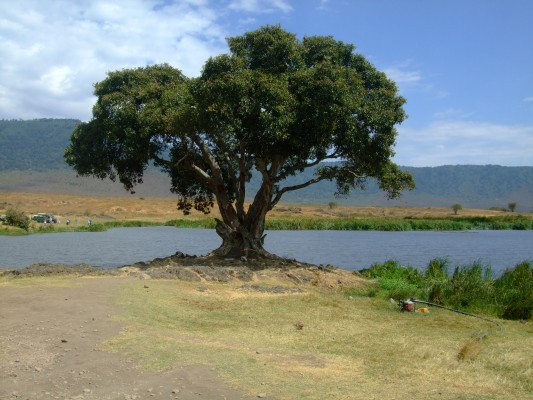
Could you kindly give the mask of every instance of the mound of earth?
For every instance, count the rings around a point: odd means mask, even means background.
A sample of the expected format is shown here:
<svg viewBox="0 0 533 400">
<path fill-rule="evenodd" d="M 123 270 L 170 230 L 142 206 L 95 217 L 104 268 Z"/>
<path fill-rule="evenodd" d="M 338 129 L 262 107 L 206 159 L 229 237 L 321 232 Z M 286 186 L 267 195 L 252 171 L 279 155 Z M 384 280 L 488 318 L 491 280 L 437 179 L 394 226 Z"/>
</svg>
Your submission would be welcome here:
<svg viewBox="0 0 533 400">
<path fill-rule="evenodd" d="M 175 255 L 146 262 L 140 262 L 115 268 L 108 269 L 82 264 L 73 265 L 41 263 L 33 264 L 21 269 L 3 271 L 0 275 L 9 275 L 23 277 L 61 275 L 94 276 L 105 275 L 124 275 L 136 277 L 143 279 L 176 279 L 186 281 L 242 282 L 246 283 L 262 281 L 277 281 L 292 285 L 301 286 L 310 285 L 326 289 L 343 289 L 361 285 L 366 281 L 360 277 L 359 273 L 340 269 L 330 265 L 318 266 L 289 259 L 278 258 L 266 259 L 243 259 L 239 260 L 212 256 L 191 256 L 177 251 Z M 247 289 L 254 288 L 250 284 Z"/>
</svg>

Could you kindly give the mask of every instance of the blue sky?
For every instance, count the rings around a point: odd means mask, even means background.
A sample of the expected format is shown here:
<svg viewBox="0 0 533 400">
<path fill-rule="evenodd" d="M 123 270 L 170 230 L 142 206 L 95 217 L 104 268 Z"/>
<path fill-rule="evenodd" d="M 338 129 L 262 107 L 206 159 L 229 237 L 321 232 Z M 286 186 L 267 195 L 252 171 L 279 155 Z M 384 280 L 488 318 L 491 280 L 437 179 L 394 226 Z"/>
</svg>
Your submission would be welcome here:
<svg viewBox="0 0 533 400">
<path fill-rule="evenodd" d="M 529 0 L 168 0 L 79 1 L 62 0 L 0 1 L 0 119 L 65 118 L 91 119 L 93 83 L 104 79 L 107 71 L 166 62 L 180 69 L 188 76 L 197 76 L 208 57 L 227 52 L 225 37 L 239 35 L 267 24 L 278 24 L 299 36 L 327 35 L 355 45 L 357 50 L 397 83 L 407 102 L 405 108 L 409 117 L 398 129 L 395 161 L 402 166 L 433 166 L 454 164 L 533 166 L 533 1 Z"/>
</svg>

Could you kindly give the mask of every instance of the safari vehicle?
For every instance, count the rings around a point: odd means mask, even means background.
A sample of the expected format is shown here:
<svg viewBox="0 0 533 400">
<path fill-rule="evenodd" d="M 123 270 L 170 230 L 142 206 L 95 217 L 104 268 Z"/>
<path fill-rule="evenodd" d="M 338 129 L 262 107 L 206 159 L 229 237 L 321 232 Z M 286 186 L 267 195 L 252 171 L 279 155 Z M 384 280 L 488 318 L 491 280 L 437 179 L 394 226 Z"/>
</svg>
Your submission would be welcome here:
<svg viewBox="0 0 533 400">
<path fill-rule="evenodd" d="M 58 222 L 57 218 L 50 214 L 44 213 L 38 213 L 34 215 L 33 215 L 31 219 L 34 221 L 41 223 L 56 223 Z"/>
</svg>

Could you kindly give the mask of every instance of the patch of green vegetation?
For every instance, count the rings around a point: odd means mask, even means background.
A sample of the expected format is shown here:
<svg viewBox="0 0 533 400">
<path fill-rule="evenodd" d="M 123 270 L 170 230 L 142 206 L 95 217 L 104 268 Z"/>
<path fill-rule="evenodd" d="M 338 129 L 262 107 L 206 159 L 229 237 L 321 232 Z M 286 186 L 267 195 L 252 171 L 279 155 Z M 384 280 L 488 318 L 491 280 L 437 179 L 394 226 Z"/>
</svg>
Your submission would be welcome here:
<svg viewBox="0 0 533 400">
<path fill-rule="evenodd" d="M 30 227 L 29 232 L 21 229 L 3 229 L 0 225 L 0 235 L 20 235 L 32 233 L 48 233 L 71 232 L 102 232 L 114 228 L 144 227 L 155 226 L 161 226 L 163 223 L 146 221 L 118 221 L 114 220 L 101 223 L 94 223 L 90 225 L 85 225 L 76 227 L 51 224 L 36 224 Z"/>
<path fill-rule="evenodd" d="M 440 231 L 479 230 L 528 230 L 533 229 L 533 219 L 523 216 L 498 216 L 496 217 L 460 217 L 438 218 L 369 218 L 365 219 L 345 218 L 328 219 L 324 218 L 304 218 L 298 217 L 279 219 L 267 219 L 266 228 L 270 230 L 340 230 L 363 231 L 427 231 L 431 230 Z"/>
<path fill-rule="evenodd" d="M 5 218 L 5 222 L 7 225 L 15 227 L 28 231 L 30 224 L 30 220 L 26 214 L 21 210 L 16 209 L 12 208 L 8 208 L 6 212 Z"/>
<path fill-rule="evenodd" d="M 179 228 L 199 228 L 214 229 L 216 224 L 213 218 L 208 219 L 194 220 L 182 219 L 178 219 L 170 220 L 165 223 L 165 226 L 173 226 Z"/>
<path fill-rule="evenodd" d="M 370 268 L 360 271 L 364 277 L 376 280 L 378 284 L 377 295 L 386 298 L 393 298 L 397 300 L 405 300 L 414 298 L 457 309 L 496 316 L 506 319 L 531 319 L 533 314 L 533 262 L 525 261 L 507 270 L 499 279 L 493 279 L 490 266 L 483 265 L 479 262 L 463 266 L 456 266 L 452 273 L 449 272 L 449 262 L 445 259 L 433 259 L 423 271 L 418 271 L 410 266 L 402 266 L 397 261 L 391 260 L 384 263 L 375 263 Z M 347 292 L 348 295 L 357 295 L 357 293 Z"/>
<path fill-rule="evenodd" d="M 107 221 L 102 223 L 94 223 L 90 225 L 80 226 L 82 227 L 77 228 L 78 231 L 99 232 L 114 228 L 144 227 L 153 226 L 158 226 L 162 225 L 161 223 L 145 221 L 120 221 L 115 220 L 111 221 Z"/>
<path fill-rule="evenodd" d="M 266 219 L 266 229 L 271 230 L 338 230 L 361 231 L 451 231 L 474 230 L 533 230 L 533 218 L 519 215 L 508 216 L 484 217 L 417 218 L 412 217 L 402 218 L 369 218 L 365 219 L 349 218 L 316 218 L 294 217 L 275 219 Z M 145 221 L 120 221 L 116 220 L 82 226 L 76 228 L 46 224 L 28 228 L 30 233 L 64 232 L 75 231 L 99 232 L 118 227 L 138 227 L 166 225 L 181 228 L 197 228 L 214 229 L 216 224 L 214 218 L 206 218 L 198 220 L 180 219 L 173 219 L 164 223 Z M 22 229 L 3 229 L 0 225 L 0 235 L 17 235 L 28 234 Z"/>
</svg>

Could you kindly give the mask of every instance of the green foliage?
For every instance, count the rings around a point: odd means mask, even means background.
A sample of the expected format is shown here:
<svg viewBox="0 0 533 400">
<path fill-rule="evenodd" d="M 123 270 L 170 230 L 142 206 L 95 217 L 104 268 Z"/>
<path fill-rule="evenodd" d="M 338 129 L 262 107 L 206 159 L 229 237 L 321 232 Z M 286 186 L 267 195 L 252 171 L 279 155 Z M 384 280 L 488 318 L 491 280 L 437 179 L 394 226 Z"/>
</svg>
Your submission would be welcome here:
<svg viewBox="0 0 533 400">
<path fill-rule="evenodd" d="M 173 219 L 175 220 L 170 220 L 165 223 L 165 226 L 173 226 L 179 228 L 202 228 L 215 229 L 215 221 L 211 219 L 194 220 L 178 219 Z"/>
<path fill-rule="evenodd" d="M 477 303 L 482 303 L 487 301 L 487 297 L 491 292 L 493 282 L 491 278 L 491 270 L 489 266 L 484 266 L 479 262 L 475 262 L 469 266 L 457 266 L 455 269 L 451 279 L 449 293 L 445 303 L 458 308 L 469 308 L 473 306 Z"/>
<path fill-rule="evenodd" d="M 451 206 L 451 207 L 454 212 L 455 215 L 456 213 L 457 215 L 458 211 L 462 210 L 462 205 L 458 203 L 456 203 Z"/>
<path fill-rule="evenodd" d="M 105 231 L 109 229 L 116 228 L 142 227 L 157 226 L 161 225 L 159 223 L 143 221 L 108 221 L 103 223 L 93 223 L 89 225 L 82 226 L 78 228 L 80 231 L 99 232 Z"/>
<path fill-rule="evenodd" d="M 89 225 L 80 229 L 85 230 L 86 230 L 90 232 L 102 232 L 107 230 L 106 226 L 103 224 L 97 223 L 93 223 Z"/>
<path fill-rule="evenodd" d="M 424 287 L 428 301 L 438 304 L 443 304 L 450 290 L 450 284 L 448 268 L 449 264 L 448 260 L 444 258 L 431 259 L 428 265 L 424 272 Z"/>
<path fill-rule="evenodd" d="M 489 217 L 482 220 L 478 218 L 442 219 L 361 219 L 340 218 L 336 219 L 314 218 L 302 218 L 298 217 L 279 219 L 267 219 L 265 226 L 269 230 L 341 230 L 364 231 L 404 231 L 443 230 L 451 231 L 456 230 L 489 229 L 493 230 L 522 229 L 533 229 L 533 219 L 518 216 L 512 219 L 500 217 Z M 169 220 L 164 225 L 188 228 L 215 228 L 215 222 L 211 219 L 206 218 L 197 220 L 181 219 Z M 105 227 L 144 226 L 149 226 L 149 222 L 133 221 L 129 222 L 119 221 L 110 221 L 105 223 Z"/>
<path fill-rule="evenodd" d="M 12 208 L 8 208 L 10 209 L 6 210 L 5 223 L 8 225 L 16 227 L 23 229 L 27 232 L 29 230 L 30 222 L 29 218 L 23 211 Z"/>
<path fill-rule="evenodd" d="M 420 272 L 409 266 L 401 266 L 398 262 L 391 260 L 381 263 L 373 264 L 370 268 L 360 271 L 363 276 L 377 281 L 379 287 L 371 286 L 367 291 L 351 292 L 347 294 L 354 295 L 379 296 L 401 300 L 413 298 L 439 304 L 456 309 L 495 315 L 507 319 L 531 319 L 533 311 L 533 264 L 529 261 L 523 262 L 505 272 L 501 278 L 493 279 L 491 275 L 491 268 L 478 262 L 468 265 L 455 267 L 453 274 L 449 275 L 449 262 L 445 259 L 432 259 L 424 270 Z"/>
<path fill-rule="evenodd" d="M 522 319 L 524 320 L 531 319 L 533 312 L 533 262 L 527 261 L 517 265 L 515 268 L 506 270 L 502 277 L 496 281 L 494 287 L 496 300 L 500 306 L 500 317 L 507 319 Z"/>
<path fill-rule="evenodd" d="M 402 279 L 413 283 L 419 281 L 421 277 L 420 272 L 411 266 L 403 266 L 398 262 L 394 260 L 389 260 L 383 263 L 374 263 L 368 269 L 364 269 L 360 271 L 363 276 L 370 279 L 383 278 Z"/>
<path fill-rule="evenodd" d="M 16 120 L 0 120 L 0 171 L 22 170 L 45 171 L 45 170 L 66 168 L 66 164 L 63 158 L 63 153 L 72 131 L 80 121 L 71 119 L 37 119 L 28 121 Z"/>
<path fill-rule="evenodd" d="M 91 121 L 76 126 L 64 155 L 67 162 L 80 175 L 120 181 L 125 189 L 132 191 L 142 180 L 147 167 L 153 164 L 169 175 L 171 190 L 179 196 L 177 207 L 186 214 L 193 208 L 207 214 L 217 201 L 221 219 L 216 230 L 227 246 L 219 250 L 233 255 L 249 249 L 261 252 L 264 217 L 287 192 L 296 191 L 323 181 L 335 182 L 337 194 L 346 194 L 352 189 L 363 189 L 368 179 L 374 179 L 389 198 L 397 198 L 402 190 L 414 188 L 413 177 L 392 162 L 397 133 L 396 126 L 406 118 L 402 99 L 396 85 L 359 54 L 354 53 L 354 46 L 328 37 L 307 37 L 302 40 L 278 26 L 264 26 L 254 31 L 227 39 L 230 53 L 207 59 L 199 78 L 187 78 L 178 70 L 166 64 L 109 72 L 107 78 L 95 85 L 96 103 Z M 314 177 L 298 185 L 286 185 L 287 178 L 301 173 L 307 169 L 313 171 Z M 259 173 L 260 185 L 255 192 L 248 187 L 254 170 Z M 246 195 L 254 197 L 251 206 L 244 208 Z M 336 160 L 340 162 L 317 166 L 324 160 Z"/>
<path fill-rule="evenodd" d="M 297 217 L 272 220 L 267 218 L 266 224 L 266 228 L 272 230 L 342 230 L 365 231 L 420 231 L 429 230 L 440 231 L 485 230 L 504 230 L 513 229 L 528 230 L 533 229 L 533 219 L 523 216 L 519 216 L 513 217 L 510 216 L 506 217 L 467 217 L 433 218 L 370 218 L 366 219 L 352 218 L 338 218 L 333 219 L 315 218 L 305 218 Z"/>
<path fill-rule="evenodd" d="M 421 293 L 421 275 L 419 271 L 410 266 L 403 266 L 394 260 L 390 260 L 383 263 L 373 263 L 370 268 L 359 271 L 364 277 L 372 279 L 378 279 L 383 295 L 388 298 L 405 299 L 416 297 Z"/>
</svg>

